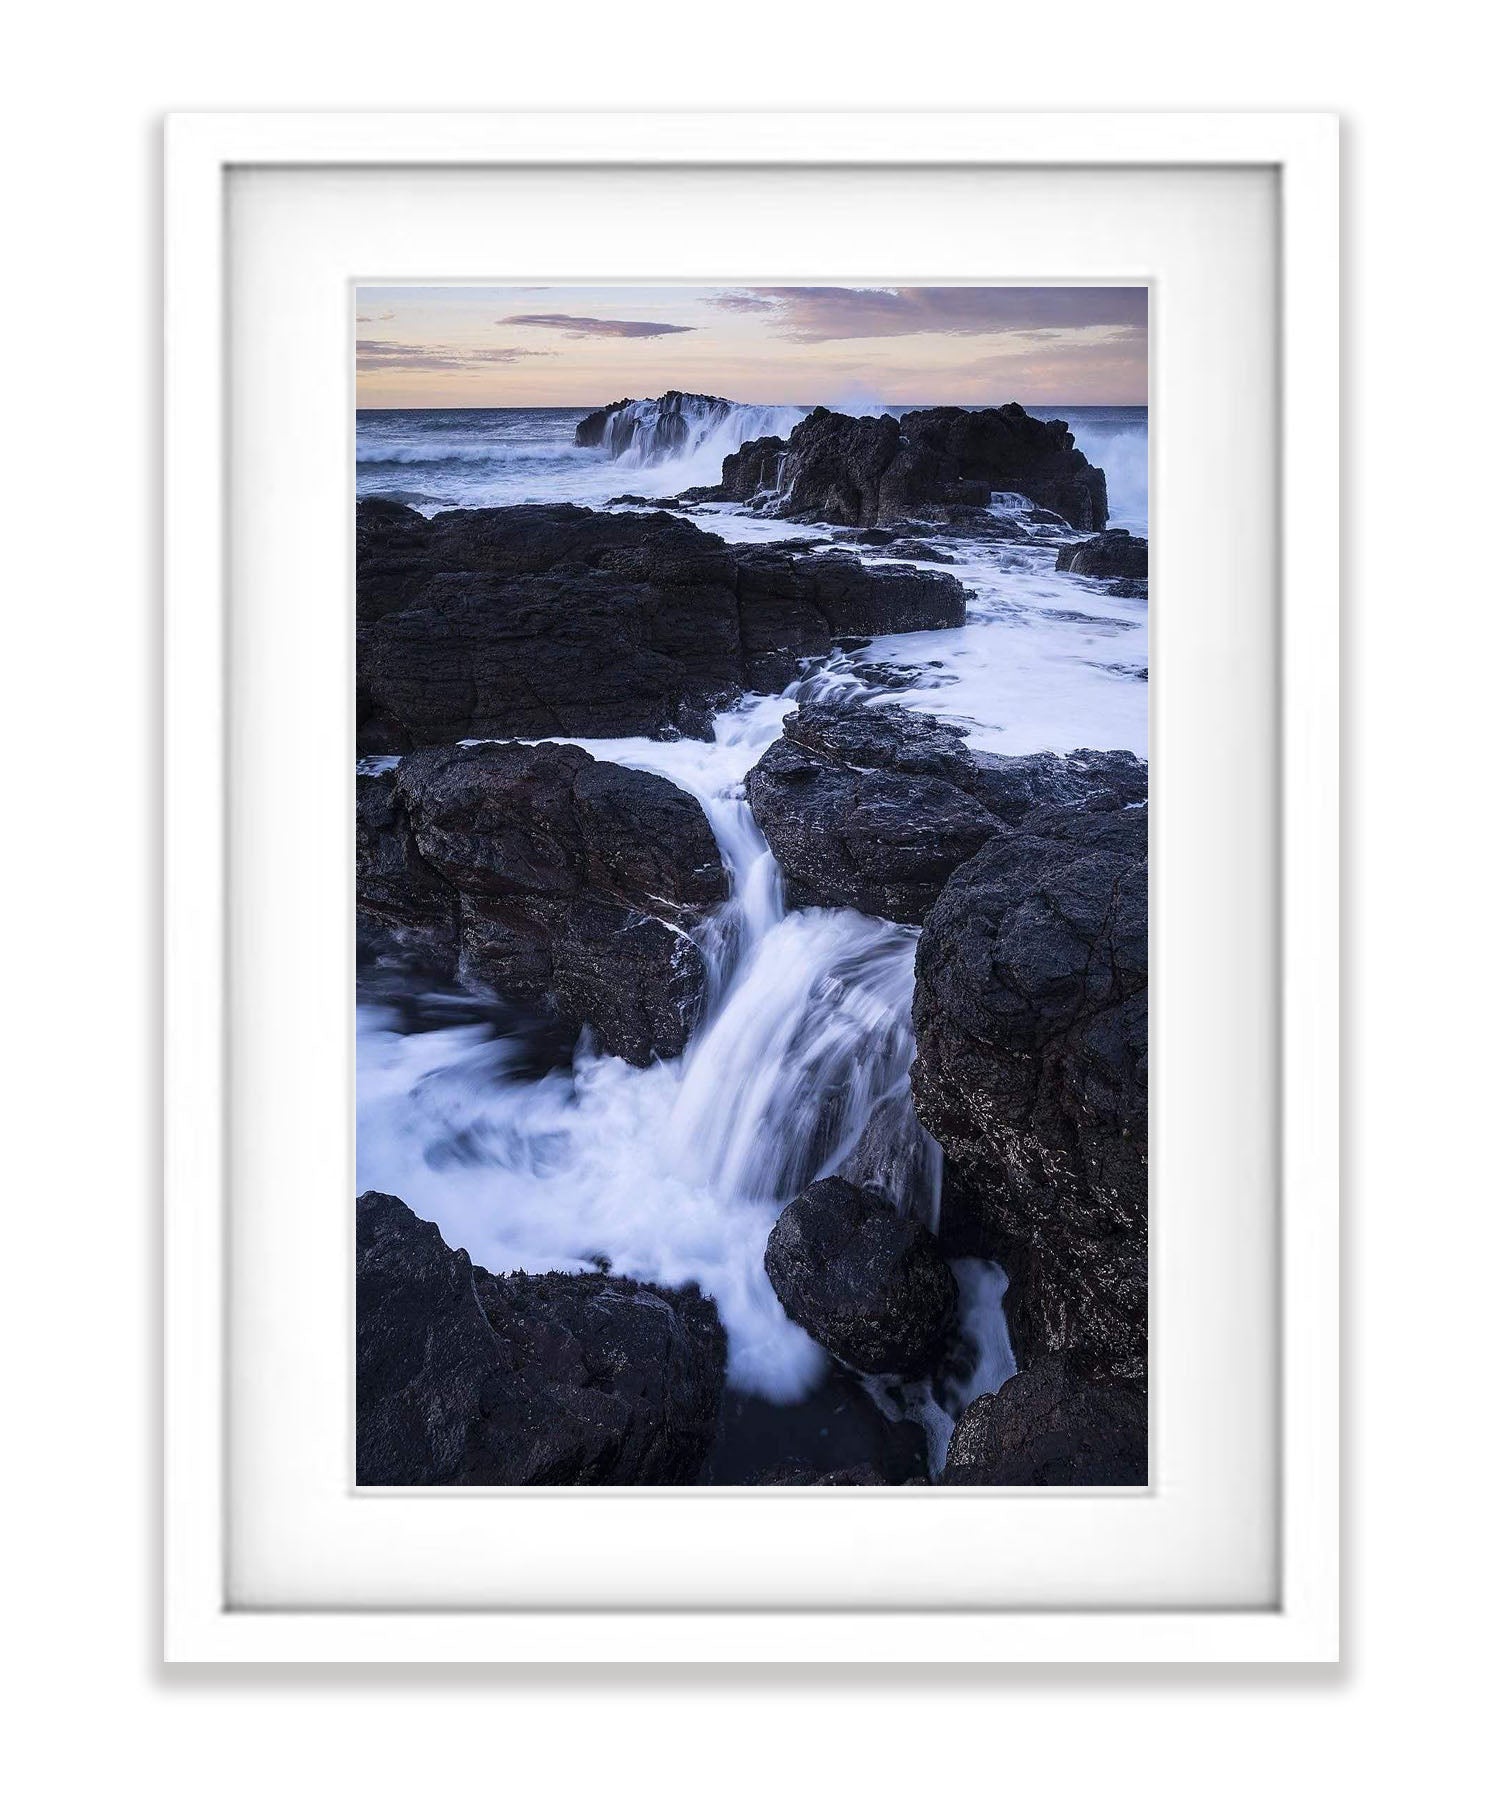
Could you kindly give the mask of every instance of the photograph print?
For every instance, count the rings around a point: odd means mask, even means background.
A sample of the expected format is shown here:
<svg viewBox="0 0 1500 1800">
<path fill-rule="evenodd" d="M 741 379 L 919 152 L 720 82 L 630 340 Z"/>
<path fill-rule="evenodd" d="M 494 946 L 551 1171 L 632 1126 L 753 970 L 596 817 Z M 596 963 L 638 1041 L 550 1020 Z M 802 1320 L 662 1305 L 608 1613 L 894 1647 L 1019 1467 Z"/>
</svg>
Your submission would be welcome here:
<svg viewBox="0 0 1500 1800">
<path fill-rule="evenodd" d="M 1144 286 L 391 286 L 354 292 L 357 1035 L 355 1253 L 355 1475 L 360 1486 L 1129 1487 L 1147 1482 L 1148 295 Z"/>
</svg>

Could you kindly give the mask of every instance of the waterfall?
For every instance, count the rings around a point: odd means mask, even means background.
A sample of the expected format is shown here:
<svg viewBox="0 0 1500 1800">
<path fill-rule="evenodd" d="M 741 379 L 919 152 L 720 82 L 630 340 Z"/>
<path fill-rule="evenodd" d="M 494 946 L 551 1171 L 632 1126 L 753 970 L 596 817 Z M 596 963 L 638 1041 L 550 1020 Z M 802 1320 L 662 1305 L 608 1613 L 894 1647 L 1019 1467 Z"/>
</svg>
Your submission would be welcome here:
<svg viewBox="0 0 1500 1800">
<path fill-rule="evenodd" d="M 910 1018 L 917 931 L 848 910 L 787 910 L 778 867 L 744 800 L 743 774 L 778 733 L 795 696 L 752 700 L 717 719 L 714 741 L 589 740 L 593 755 L 664 774 L 702 802 L 731 876 L 731 895 L 695 933 L 710 972 L 706 1012 L 682 1058 L 640 1069 L 592 1051 L 586 1032 L 570 1065 L 538 1075 L 519 1027 L 480 1018 L 407 1035 L 376 1003 L 361 1009 L 358 1142 L 359 1185 L 398 1193 L 483 1266 L 504 1271 L 600 1268 L 671 1286 L 695 1279 L 714 1297 L 729 1338 L 732 1385 L 783 1402 L 806 1397 L 826 1373 L 826 1355 L 782 1313 L 763 1270 L 764 1245 L 781 1207 L 811 1181 L 836 1170 L 857 1146 L 874 1116 L 901 1148 L 930 1146 L 930 1154 L 911 1155 L 903 1203 L 934 1221 L 941 1159 L 914 1118 L 907 1078 L 915 1047 Z"/>
</svg>

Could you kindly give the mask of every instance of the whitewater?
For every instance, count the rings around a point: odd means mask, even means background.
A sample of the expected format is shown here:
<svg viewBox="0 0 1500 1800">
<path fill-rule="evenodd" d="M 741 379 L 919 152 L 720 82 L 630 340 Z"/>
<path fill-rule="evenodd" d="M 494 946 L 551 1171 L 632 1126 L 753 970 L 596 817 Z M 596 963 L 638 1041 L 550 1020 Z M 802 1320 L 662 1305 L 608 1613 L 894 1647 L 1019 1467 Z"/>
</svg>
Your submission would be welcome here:
<svg viewBox="0 0 1500 1800">
<path fill-rule="evenodd" d="M 873 1123 L 899 1171 L 888 1196 L 935 1228 L 941 1209 L 941 1154 L 915 1118 L 908 1087 L 916 930 L 847 910 L 787 909 L 778 868 L 745 803 L 744 779 L 799 701 L 841 694 L 876 706 L 907 705 L 958 723 L 976 748 L 1006 753 L 1124 748 L 1146 756 L 1147 605 L 1055 569 L 1057 541 L 1042 534 L 1033 544 L 940 540 L 971 597 L 963 627 L 849 643 L 777 696 L 748 697 L 716 718 L 712 740 L 575 739 L 594 756 L 661 774 L 701 801 L 732 879 L 730 897 L 696 934 L 710 974 L 706 1011 L 683 1057 L 641 1070 L 598 1051 L 588 1032 L 568 1044 L 534 1018 L 402 970 L 363 968 L 358 1022 L 357 1185 L 397 1194 L 479 1264 L 496 1271 L 603 1270 L 672 1286 L 694 1281 L 715 1300 L 728 1335 L 730 1389 L 789 1410 L 783 1460 L 806 1453 L 797 1433 L 827 1431 L 826 1402 L 852 1380 L 781 1311 L 761 1262 L 777 1212 L 809 1182 L 846 1164 Z M 593 450 L 572 443 L 581 410 L 360 413 L 357 493 L 389 496 L 430 513 L 448 507 L 567 501 L 602 508 L 626 493 L 648 499 L 717 480 L 721 458 L 750 438 L 788 432 L 805 408 L 730 407 L 685 418 L 647 402 Z M 955 1417 L 973 1396 L 996 1389 L 1014 1369 L 1000 1305 L 1006 1278 L 994 1263 L 960 1261 L 961 1330 L 948 1366 L 931 1382 L 861 1378 L 858 1385 L 885 1416 L 921 1425 L 931 1468 L 940 1467 Z M 1068 419 L 1082 448 L 1108 477 L 1112 523 L 1146 532 L 1146 412 L 1123 409 L 1030 409 Z M 821 540 L 850 549 L 849 537 L 723 504 L 695 512 L 695 523 L 732 541 Z"/>
</svg>

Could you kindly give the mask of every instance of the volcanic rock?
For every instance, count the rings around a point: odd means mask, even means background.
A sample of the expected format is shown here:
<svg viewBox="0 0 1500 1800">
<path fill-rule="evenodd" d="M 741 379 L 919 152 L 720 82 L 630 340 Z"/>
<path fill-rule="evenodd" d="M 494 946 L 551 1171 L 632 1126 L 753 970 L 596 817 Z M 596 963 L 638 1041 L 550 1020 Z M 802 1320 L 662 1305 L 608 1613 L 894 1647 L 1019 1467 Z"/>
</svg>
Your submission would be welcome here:
<svg viewBox="0 0 1500 1800">
<path fill-rule="evenodd" d="M 1137 1389 L 1117 1384 L 1077 1380 L 1061 1357 L 1048 1357 L 1015 1375 L 995 1393 L 980 1396 L 961 1414 L 951 1440 L 941 1481 L 946 1485 L 1016 1485 L 1020 1486 L 1143 1485 L 1147 1482 L 1147 1420 L 1145 1395 Z"/>
<path fill-rule="evenodd" d="M 847 1365 L 866 1373 L 920 1374 L 932 1370 L 941 1354 L 957 1303 L 957 1286 L 930 1232 L 880 1198 L 836 1176 L 814 1183 L 784 1209 L 768 1239 L 764 1267 L 788 1316 Z"/>
<path fill-rule="evenodd" d="M 600 513 L 567 504 L 453 511 L 430 518 L 377 499 L 360 503 L 357 514 L 357 720 L 361 751 L 395 751 L 467 738 L 708 734 L 712 712 L 746 691 L 778 692 L 806 659 L 828 655 L 837 636 L 937 629 L 963 624 L 965 590 L 945 571 L 866 567 L 848 553 L 805 554 L 772 547 L 732 547 L 673 512 Z"/>
<path fill-rule="evenodd" d="M 1115 580 L 1144 581 L 1148 579 L 1148 541 L 1121 529 L 1111 529 L 1078 544 L 1066 546 L 1059 550 L 1056 569 L 1082 576 Z"/>
<path fill-rule="evenodd" d="M 817 407 L 793 429 L 788 439 L 761 439 L 725 459 L 720 497 L 745 503 L 775 485 L 777 513 L 841 526 L 882 527 L 933 514 L 930 508 L 987 508 L 992 492 L 1016 493 L 1079 530 L 1102 530 L 1108 517 L 1104 473 L 1087 462 L 1064 422 L 1038 420 L 1014 404 L 974 411 L 948 407 L 907 412 L 903 417 L 852 418 Z"/>
<path fill-rule="evenodd" d="M 783 736 L 767 750 L 746 781 L 751 810 L 781 865 L 792 905 L 850 906 L 901 922 L 921 923 L 951 874 L 998 831 L 1020 824 L 1037 807 L 1076 804 L 1098 809 L 1115 808 L 1146 796 L 1146 767 L 1128 752 L 1077 751 L 1070 755 L 997 756 L 970 751 L 958 727 L 901 706 L 874 706 L 846 700 L 806 703 L 784 721 Z"/>
<path fill-rule="evenodd" d="M 723 422 L 735 409 L 735 403 L 721 397 L 670 390 L 653 399 L 622 399 L 586 416 L 575 428 L 575 444 L 581 447 L 602 447 L 615 459 L 633 450 L 644 450 L 648 461 L 663 461 L 685 448 L 695 429 L 704 429 Z"/>
<path fill-rule="evenodd" d="M 657 775 L 598 761 L 574 745 L 504 743 L 414 752 L 393 772 L 358 777 L 357 900 L 362 923 L 431 952 L 444 949 L 461 978 L 514 999 L 540 1002 L 567 1021 L 594 1026 L 605 1049 L 638 1064 L 680 1054 L 701 1010 L 707 971 L 687 929 L 727 895 L 727 878 L 707 819 L 697 800 Z"/>
<path fill-rule="evenodd" d="M 569 1274 L 495 1276 L 473 1266 L 466 1252 L 448 1249 L 435 1225 L 421 1221 L 397 1197 L 368 1191 L 356 1203 L 356 1480 L 362 1485 L 491 1485 L 676 1484 L 692 1480 L 713 1442 L 724 1378 L 727 1343 L 714 1306 L 693 1287 L 672 1291 L 610 1276 Z"/>
<path fill-rule="evenodd" d="M 966 1248 L 999 1260 L 1011 1278 L 1005 1306 L 1020 1366 L 1065 1349 L 1081 1372 L 1143 1383 L 1146 1357 L 1147 1051 L 1147 820 L 1143 806 L 1096 813 L 1077 806 L 1043 806 L 1025 815 L 1023 829 L 999 833 L 951 877 L 930 914 L 918 945 L 913 1019 L 918 1048 L 911 1083 L 919 1116 L 945 1151 L 944 1232 L 963 1230 Z"/>
</svg>

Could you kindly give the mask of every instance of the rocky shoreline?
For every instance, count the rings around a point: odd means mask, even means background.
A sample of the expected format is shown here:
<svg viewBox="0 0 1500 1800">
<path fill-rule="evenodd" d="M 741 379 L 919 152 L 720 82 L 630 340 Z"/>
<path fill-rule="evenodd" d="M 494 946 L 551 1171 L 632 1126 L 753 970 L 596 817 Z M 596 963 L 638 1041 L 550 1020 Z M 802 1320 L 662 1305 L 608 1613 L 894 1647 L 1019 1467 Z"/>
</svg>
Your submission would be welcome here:
<svg viewBox="0 0 1500 1800">
<path fill-rule="evenodd" d="M 703 1293 L 600 1274 L 490 1274 L 389 1193 L 363 1193 L 357 1205 L 358 1480 L 379 1485 L 748 1482 L 797 1486 L 921 1479 L 879 1408 L 855 1431 L 861 1384 L 939 1381 L 958 1353 L 955 1259 L 981 1257 L 1006 1270 L 1005 1317 L 1019 1372 L 965 1408 L 933 1480 L 963 1485 L 1137 1484 L 1146 1480 L 1147 767 L 1124 750 L 1005 756 L 972 749 L 959 725 L 864 694 L 800 702 L 746 777 L 748 804 L 794 907 L 852 909 L 917 934 L 910 1089 L 876 1110 L 858 1146 L 782 1208 L 766 1239 L 765 1273 L 785 1313 L 826 1351 L 854 1397 L 845 1462 L 818 1467 L 751 1449 L 764 1427 L 725 1384 L 725 1330 Z M 744 694 L 778 693 L 848 639 L 955 629 L 965 621 L 965 588 L 939 564 L 968 536 L 1057 533 L 1059 570 L 1145 593 L 1145 540 L 1108 530 L 1104 483 L 1061 426 L 1008 407 L 853 420 L 817 408 L 784 439 L 755 440 L 725 459 L 721 486 L 629 512 L 546 504 L 437 513 L 369 499 L 357 508 L 358 745 L 356 887 L 362 955 L 417 957 L 465 987 L 526 1003 L 640 1069 L 682 1056 L 704 1014 L 709 976 L 700 944 L 732 886 L 704 807 L 673 781 L 543 737 L 709 738 L 715 714 Z M 848 549 L 725 542 L 680 509 L 729 502 L 869 538 L 877 562 Z M 943 1207 L 929 1229 L 904 1192 L 924 1128 L 943 1155 Z M 623 400 L 578 425 L 580 445 L 608 446 Z"/>
<path fill-rule="evenodd" d="M 356 744 L 361 753 L 398 752 L 470 738 L 710 735 L 712 715 L 746 692 L 777 693 L 810 660 L 828 656 L 838 638 L 951 628 L 964 623 L 965 590 L 942 570 L 869 566 L 850 553 L 801 554 L 775 548 L 735 546 L 671 513 L 602 513 L 571 505 L 472 509 L 425 517 L 411 508 L 380 499 L 359 502 L 356 523 Z"/>
</svg>

